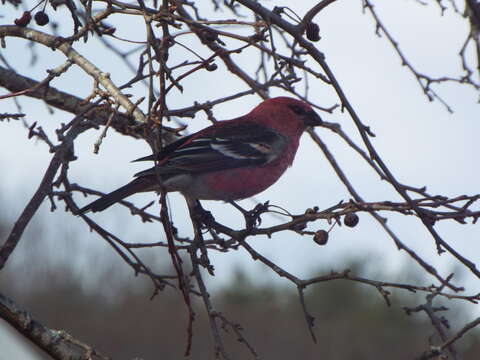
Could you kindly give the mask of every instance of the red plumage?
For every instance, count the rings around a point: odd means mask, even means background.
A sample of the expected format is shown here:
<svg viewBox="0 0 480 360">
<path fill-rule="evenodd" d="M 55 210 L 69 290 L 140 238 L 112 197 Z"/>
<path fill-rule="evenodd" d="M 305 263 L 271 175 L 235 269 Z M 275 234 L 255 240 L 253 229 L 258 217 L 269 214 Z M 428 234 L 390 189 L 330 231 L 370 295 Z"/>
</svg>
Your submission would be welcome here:
<svg viewBox="0 0 480 360">
<path fill-rule="evenodd" d="M 299 139 L 306 127 L 320 125 L 321 119 L 306 102 L 286 97 L 278 97 L 263 101 L 249 113 L 236 119 L 218 122 L 196 133 L 181 139 L 167 146 L 159 153 L 136 160 L 139 161 L 155 160 L 157 165 L 135 175 L 135 179 L 126 185 L 104 196 L 79 210 L 80 213 L 101 211 L 128 196 L 138 192 L 159 190 L 163 187 L 167 191 L 180 191 L 189 201 L 205 199 L 229 201 L 246 198 L 262 192 L 278 180 L 293 161 L 299 144 Z"/>
</svg>

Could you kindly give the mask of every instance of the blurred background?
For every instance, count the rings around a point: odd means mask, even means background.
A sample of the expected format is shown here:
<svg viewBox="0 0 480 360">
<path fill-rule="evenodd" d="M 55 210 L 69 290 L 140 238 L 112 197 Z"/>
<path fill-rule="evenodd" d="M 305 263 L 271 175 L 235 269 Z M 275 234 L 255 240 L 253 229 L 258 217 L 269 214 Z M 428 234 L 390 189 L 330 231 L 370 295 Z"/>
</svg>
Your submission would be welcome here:
<svg viewBox="0 0 480 360">
<path fill-rule="evenodd" d="M 80 219 L 63 211 L 62 205 L 53 213 L 45 202 L 0 276 L 0 290 L 50 328 L 63 329 L 111 358 L 181 359 L 186 345 L 186 310 L 179 292 L 169 288 L 150 301 L 153 290 L 150 282 L 134 273 L 101 238 L 89 232 Z M 317 43 L 363 122 L 376 134 L 373 144 L 399 180 L 415 187 L 427 186 L 430 193 L 452 196 L 478 193 L 477 141 L 479 132 L 478 91 L 452 82 L 432 85 L 454 112 L 450 113 L 440 101 L 430 102 L 384 37 L 376 37 L 373 19 L 362 12 L 362 2 L 337 1 L 316 16 L 322 39 Z M 244 336 L 264 359 L 412 359 L 428 348 L 428 339 L 438 343 L 429 320 L 423 313 L 406 316 L 403 306 L 415 306 L 425 301 L 425 294 L 394 290 L 390 308 L 376 290 L 341 279 L 307 288 L 305 301 L 316 320 L 317 345 L 311 341 L 295 288 L 250 257 L 244 250 L 210 254 L 216 277 L 205 276 L 215 307 L 244 328 Z M 356 228 L 335 227 L 326 246 L 318 246 L 312 239 L 285 232 L 271 238 L 259 237 L 251 241 L 256 250 L 301 279 L 350 268 L 356 275 L 379 280 L 406 282 L 427 286 L 434 283 L 404 252 L 399 252 L 391 239 L 366 214 L 360 214 L 360 223 Z M 73 116 L 24 97 L 15 101 L 1 101 L 1 112 L 17 112 L 19 105 L 28 115 L 24 121 L 0 122 L 0 165 L 2 180 L 0 187 L 0 239 L 4 239 L 38 185 L 51 157 L 45 144 L 27 138 L 27 127 L 37 120 L 49 135 Z M 434 1 L 427 6 L 414 1 L 375 2 L 376 9 L 417 71 L 436 77 L 461 74 L 459 51 L 469 30 L 467 21 L 452 10 L 452 4 L 462 5 L 462 1 L 449 2 L 443 16 Z M 294 165 L 276 185 L 254 198 L 240 202 L 246 209 L 267 200 L 297 214 L 314 205 L 324 209 L 350 197 L 314 143 L 305 135 Z M 91 131 L 81 136 L 75 147 L 78 160 L 71 164 L 70 174 L 78 183 L 106 192 L 124 184 L 143 166 L 128 161 L 149 154 L 148 144 L 109 132 L 97 156 L 91 150 L 100 133 Z M 399 237 L 445 276 L 454 271 L 454 283 L 465 287 L 468 296 L 480 292 L 480 282 L 447 254 L 438 257 L 433 239 L 414 217 L 388 214 L 389 224 Z M 399 196 L 335 135 L 323 128 L 316 131 L 328 145 L 354 185 L 366 201 L 400 201 Z M 211 73 L 201 72 L 182 81 L 185 92 L 173 92 L 167 102 L 174 109 L 244 90 L 246 86 L 226 75 L 222 64 L 218 62 L 219 70 Z M 48 70 L 64 62 L 63 55 L 19 39 L 6 38 L 6 48 L 0 49 L 1 58 L 24 75 L 40 81 Z M 118 205 L 91 217 L 129 243 L 165 240 L 159 224 L 143 224 Z M 445 240 L 474 263 L 480 263 L 478 225 L 463 225 L 453 222 L 440 222 L 435 226 Z M 121 84 L 132 76 L 132 72 L 122 59 L 106 52 L 102 41 L 77 42 L 74 48 Z M 0 359 L 41 359 L 46 357 L 24 343 L 7 324 L 0 320 Z M 212 358 L 212 339 L 202 305 L 198 302 L 193 339 L 194 359 Z M 56 80 L 51 85 L 80 97 L 87 97 L 93 85 L 74 66 L 68 73 Z M 454 332 L 480 314 L 478 305 L 447 300 L 443 304 L 451 309 L 446 315 Z M 252 95 L 214 107 L 216 119 L 229 119 L 246 113 L 262 99 Z M 175 194 L 168 196 L 174 222 L 182 235 L 191 236 L 192 232 L 183 199 Z M 244 222 L 236 210 L 222 203 L 205 202 L 218 221 L 237 228 Z M 145 26 L 134 16 L 128 24 L 121 18 L 111 20 L 118 36 L 143 40 Z M 338 102 L 331 89 L 318 81 L 309 83 L 309 99 L 327 108 Z M 144 261 L 159 272 L 171 272 L 169 255 L 163 250 L 149 249 L 140 252 Z M 477 359 L 480 352 L 479 332 L 472 331 L 458 345 L 464 359 Z M 7 3 L 0 6 L 0 24 L 10 24 L 35 3 L 24 1 L 18 9 Z M 321 114 L 326 121 L 338 122 L 355 142 L 359 138 L 349 117 L 338 109 L 331 114 Z M 50 13 L 59 33 L 71 34 L 72 23 L 64 8 Z M 264 7 L 289 6 L 301 16 L 316 2 L 263 1 Z M 242 359 L 251 356 L 230 328 L 227 335 L 228 347 Z M 215 12 L 213 3 L 205 2 L 201 9 L 210 20 L 235 17 L 225 9 Z M 234 56 L 246 69 L 255 69 L 259 59 L 246 52 Z M 203 113 L 188 121 L 188 133 L 209 125 Z M 151 193 L 130 198 L 140 207 L 154 199 Z M 265 215 L 263 226 L 287 220 Z M 329 229 L 327 222 L 310 225 L 311 230 Z M 146 88 L 131 88 L 133 96 L 143 96 Z M 181 38 L 186 46 L 197 46 L 192 37 Z M 179 62 L 189 55 L 185 52 L 168 61 Z M 77 203 L 84 204 L 92 200 L 77 194 Z M 271 96 L 285 95 L 277 89 Z M 131 46 L 118 41 L 118 48 Z"/>
<path fill-rule="evenodd" d="M 82 249 L 82 237 L 58 225 L 55 235 L 36 223 L 25 239 L 17 261 L 1 273 L 0 288 L 2 292 L 11 296 L 45 325 L 55 329 L 67 329 L 70 334 L 113 359 L 182 359 L 186 346 L 186 308 L 177 291 L 168 288 L 152 299 L 153 289 L 150 281 L 133 275 L 122 261 L 107 248 L 94 252 Z M 423 302 L 425 297 L 420 293 L 411 294 L 394 288 L 391 297 L 392 306 L 388 307 L 380 294 L 370 287 L 343 280 L 324 283 L 308 288 L 305 294 L 308 309 L 316 319 L 314 328 L 319 343 L 315 345 L 309 335 L 295 287 L 285 283 L 259 279 L 252 269 L 233 266 L 233 273 L 225 285 L 215 287 L 211 294 L 214 306 L 233 323 L 241 326 L 242 334 L 261 358 L 270 359 L 414 359 L 428 347 L 428 339 L 438 342 L 428 318 L 423 312 L 406 316 L 402 306 L 413 307 Z M 1 323 L 0 338 L 0 359 L 47 359 L 51 358 L 30 345 L 5 323 Z M 212 342 L 209 323 L 200 300 L 195 298 L 195 317 L 192 359 L 212 359 Z M 480 340 L 478 330 L 464 337 L 457 348 L 463 359 L 477 359 L 480 352 Z M 453 327 L 468 320 L 471 316 L 463 305 L 441 300 L 436 305 L 451 308 L 445 314 Z M 343 261 L 342 266 L 350 268 L 353 273 L 376 279 L 382 276 L 380 268 L 374 274 L 364 258 L 353 257 Z M 237 359 L 253 358 L 246 346 L 237 341 L 238 337 L 227 325 L 225 334 L 226 346 Z M 69 263 L 60 259 L 53 243 L 47 246 L 39 242 L 39 235 L 61 242 L 68 238 L 67 256 L 76 255 Z M 393 281 L 423 283 L 429 282 L 412 268 L 404 267 Z M 329 268 L 321 264 L 311 265 L 311 275 L 329 272 Z M 163 258 L 152 261 L 166 263 L 167 259 Z M 147 254 L 146 261 L 155 255 Z"/>
</svg>

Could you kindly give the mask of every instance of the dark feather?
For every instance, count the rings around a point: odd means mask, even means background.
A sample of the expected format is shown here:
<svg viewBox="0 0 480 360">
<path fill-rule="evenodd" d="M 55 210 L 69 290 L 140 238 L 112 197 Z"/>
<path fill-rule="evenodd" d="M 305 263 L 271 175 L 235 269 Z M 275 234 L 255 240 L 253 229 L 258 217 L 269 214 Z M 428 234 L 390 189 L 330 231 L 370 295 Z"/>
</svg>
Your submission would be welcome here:
<svg viewBox="0 0 480 360">
<path fill-rule="evenodd" d="M 155 167 L 139 172 L 133 176 L 140 177 L 155 175 L 161 175 L 166 178 L 172 175 L 209 172 L 218 170 L 252 166 L 264 165 L 271 161 L 276 154 L 282 152 L 278 150 L 286 145 L 286 139 L 274 131 L 257 124 L 249 123 L 245 125 L 223 126 L 214 129 L 210 128 L 195 138 L 190 137 L 178 141 L 155 156 L 146 157 L 139 160 L 156 159 L 162 163 Z"/>
<path fill-rule="evenodd" d="M 138 192 L 149 191 L 154 184 L 152 184 L 152 180 L 149 178 L 136 178 L 126 185 L 123 186 L 106 195 L 103 196 L 93 202 L 82 208 L 77 212 L 77 216 L 78 215 L 90 212 L 97 212 L 102 211 L 109 207 L 115 203 L 133 194 Z"/>
</svg>

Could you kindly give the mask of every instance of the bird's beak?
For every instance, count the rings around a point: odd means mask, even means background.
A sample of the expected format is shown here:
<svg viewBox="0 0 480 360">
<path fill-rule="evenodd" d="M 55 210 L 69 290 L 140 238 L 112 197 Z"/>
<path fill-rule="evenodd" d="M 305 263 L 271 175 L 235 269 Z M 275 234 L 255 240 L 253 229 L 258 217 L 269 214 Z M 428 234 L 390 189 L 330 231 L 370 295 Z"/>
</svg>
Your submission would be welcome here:
<svg viewBox="0 0 480 360">
<path fill-rule="evenodd" d="M 303 119 L 306 126 L 313 126 L 311 127 L 322 125 L 323 123 L 322 119 L 320 117 L 316 112 L 312 110 L 304 115 L 304 119 Z"/>
</svg>

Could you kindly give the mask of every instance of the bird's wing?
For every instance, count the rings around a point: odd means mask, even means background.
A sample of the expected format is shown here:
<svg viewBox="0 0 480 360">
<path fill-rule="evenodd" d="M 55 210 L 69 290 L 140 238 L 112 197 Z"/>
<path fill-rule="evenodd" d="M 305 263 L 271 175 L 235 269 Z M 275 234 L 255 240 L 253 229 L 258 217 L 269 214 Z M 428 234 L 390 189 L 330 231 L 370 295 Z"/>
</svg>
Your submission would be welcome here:
<svg viewBox="0 0 480 360">
<path fill-rule="evenodd" d="M 137 160 L 158 160 L 158 166 L 138 173 L 134 176 L 142 176 L 158 174 L 167 174 L 171 175 L 187 173 L 201 173 L 248 166 L 260 166 L 265 165 L 277 159 L 287 145 L 287 139 L 275 131 L 264 126 L 248 121 L 242 121 L 241 123 L 229 122 L 221 126 L 210 127 L 198 133 L 182 139 L 170 145 L 157 155 L 143 158 Z"/>
</svg>

